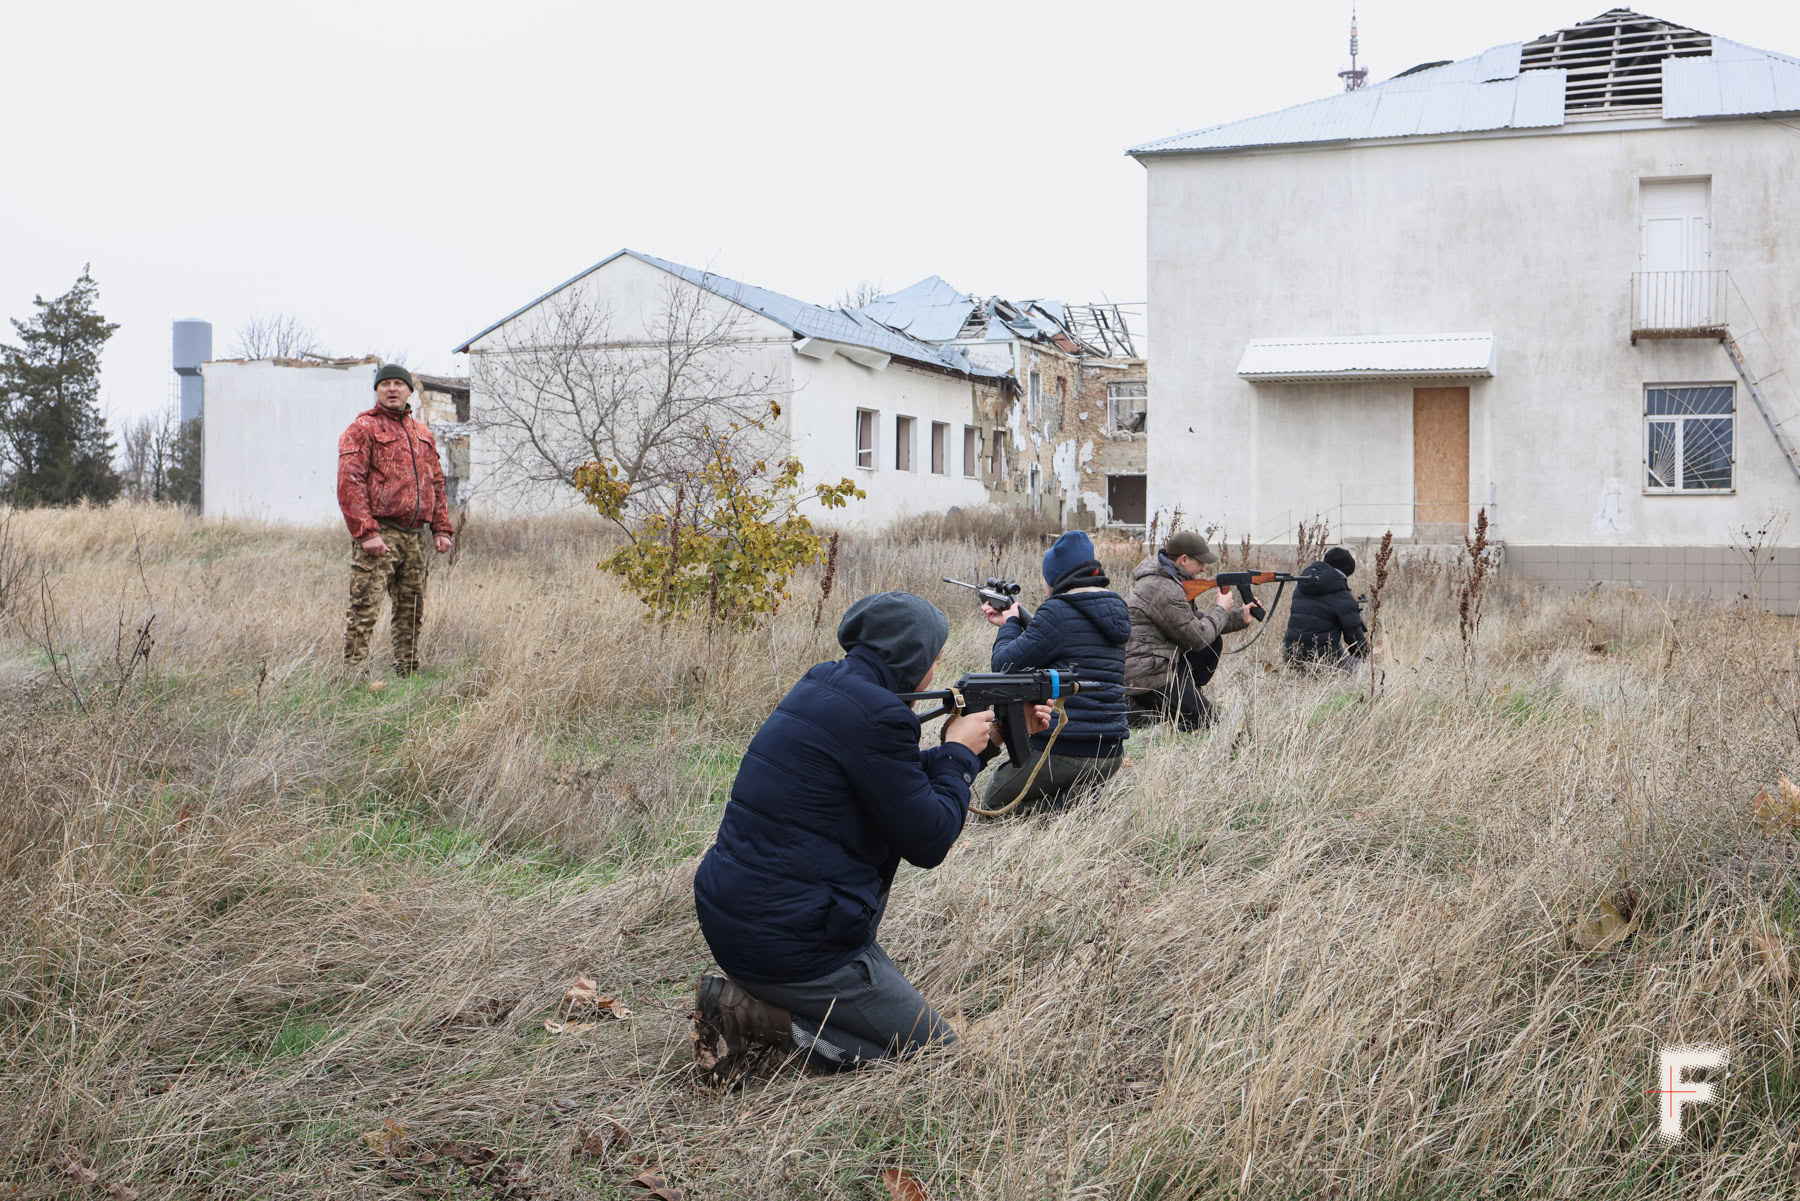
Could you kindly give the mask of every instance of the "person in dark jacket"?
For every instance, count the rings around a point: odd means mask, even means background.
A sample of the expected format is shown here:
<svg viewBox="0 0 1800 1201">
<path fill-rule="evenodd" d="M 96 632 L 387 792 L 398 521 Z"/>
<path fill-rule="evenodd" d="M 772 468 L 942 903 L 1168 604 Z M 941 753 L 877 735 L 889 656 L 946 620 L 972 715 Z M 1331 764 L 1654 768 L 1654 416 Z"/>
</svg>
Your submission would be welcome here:
<svg viewBox="0 0 1800 1201">
<path fill-rule="evenodd" d="M 1073 530 L 1061 535 L 1042 559 L 1042 572 L 1051 595 L 1024 624 L 1017 603 L 1003 612 L 983 604 L 984 615 L 998 628 L 990 658 L 993 672 L 1059 667 L 1071 668 L 1083 679 L 1082 690 L 1065 702 L 1067 721 L 1050 746 L 1050 731 L 1031 738 L 1033 753 L 1023 765 L 1006 764 L 998 768 L 985 794 L 985 808 L 998 810 L 1017 801 L 1021 812 L 1066 808 L 1074 791 L 1101 785 L 1119 770 L 1127 729 L 1124 690 L 1125 645 L 1131 634 L 1130 616 L 1123 598 L 1108 589 L 1109 582 L 1087 533 Z"/>
<path fill-rule="evenodd" d="M 1347 580 L 1356 570 L 1356 560 L 1348 548 L 1334 547 L 1300 574 L 1283 640 L 1284 659 L 1293 666 L 1326 664 L 1353 671 L 1368 655 L 1367 631 L 1356 599 Z"/>
<path fill-rule="evenodd" d="M 900 591 L 865 596 L 849 608 L 837 631 L 845 658 L 815 666 L 789 691 L 746 748 L 718 834 L 694 876 L 695 905 L 703 936 L 726 977 L 703 975 L 695 982 L 696 1063 L 716 1080 L 728 1077 L 751 1042 L 804 1051 L 827 1064 L 852 1067 L 955 1037 L 877 944 L 877 932 L 900 859 L 928 869 L 942 862 L 964 826 L 972 781 L 993 754 L 991 713 L 969 714 L 946 723 L 942 745 L 920 751 L 920 719 L 896 694 L 927 689 L 949 630 L 945 614 L 923 599 Z M 1041 730 L 1048 713 L 1038 710 L 1030 723 Z"/>
</svg>

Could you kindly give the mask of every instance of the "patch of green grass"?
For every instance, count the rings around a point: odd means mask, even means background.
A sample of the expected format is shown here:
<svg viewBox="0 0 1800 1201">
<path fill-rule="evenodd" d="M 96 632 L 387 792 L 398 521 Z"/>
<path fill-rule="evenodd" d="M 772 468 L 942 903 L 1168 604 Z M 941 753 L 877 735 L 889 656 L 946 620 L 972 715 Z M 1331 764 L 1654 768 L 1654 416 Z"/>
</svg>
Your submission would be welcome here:
<svg viewBox="0 0 1800 1201">
<path fill-rule="evenodd" d="M 1312 709 L 1307 718 L 1308 726 L 1321 724 L 1358 707 L 1367 699 L 1365 693 L 1358 691 L 1343 691 L 1330 696 Z"/>
<path fill-rule="evenodd" d="M 338 1033 L 336 1028 L 325 1022 L 310 1022 L 298 1019 L 289 1019 L 283 1025 L 265 1052 L 265 1058 L 273 1059 L 303 1054 L 328 1041 Z"/>
</svg>

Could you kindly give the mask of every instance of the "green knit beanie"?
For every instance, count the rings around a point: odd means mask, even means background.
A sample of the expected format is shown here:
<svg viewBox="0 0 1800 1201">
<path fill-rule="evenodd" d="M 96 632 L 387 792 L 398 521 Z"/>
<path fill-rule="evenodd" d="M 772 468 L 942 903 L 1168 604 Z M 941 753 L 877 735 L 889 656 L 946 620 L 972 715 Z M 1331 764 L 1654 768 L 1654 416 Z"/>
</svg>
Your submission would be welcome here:
<svg viewBox="0 0 1800 1201">
<path fill-rule="evenodd" d="M 383 381 L 391 379 L 398 380 L 406 384 L 409 390 L 416 391 L 416 384 L 410 372 L 404 367 L 398 364 L 390 363 L 382 366 L 375 377 L 374 386 L 377 390 Z"/>
</svg>

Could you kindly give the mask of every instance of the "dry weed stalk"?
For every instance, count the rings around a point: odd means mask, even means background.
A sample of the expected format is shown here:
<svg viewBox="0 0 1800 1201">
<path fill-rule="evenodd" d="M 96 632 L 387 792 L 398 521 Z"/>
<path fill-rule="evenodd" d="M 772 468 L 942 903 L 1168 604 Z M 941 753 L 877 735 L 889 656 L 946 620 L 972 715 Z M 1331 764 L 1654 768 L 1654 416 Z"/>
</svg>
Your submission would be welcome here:
<svg viewBox="0 0 1800 1201">
<path fill-rule="evenodd" d="M 1465 534 L 1458 564 L 1457 603 L 1465 686 L 1472 680 L 1475 658 L 1475 640 L 1478 633 L 1491 562 L 1487 537 L 1488 529 L 1487 509 L 1484 505 L 1478 511 L 1473 538 Z"/>
<path fill-rule="evenodd" d="M 1374 563 L 1374 577 L 1369 596 L 1369 619 L 1368 626 L 1370 682 L 1371 699 L 1376 695 L 1382 672 L 1376 660 L 1375 648 L 1382 633 L 1382 611 L 1383 595 L 1388 583 L 1394 553 L 1392 529 L 1385 531 L 1377 550 Z"/>
<path fill-rule="evenodd" d="M 824 571 L 820 581 L 820 591 L 812 626 L 815 631 L 820 627 L 824 605 L 829 599 L 835 582 L 841 533 L 834 531 L 829 540 Z"/>
</svg>

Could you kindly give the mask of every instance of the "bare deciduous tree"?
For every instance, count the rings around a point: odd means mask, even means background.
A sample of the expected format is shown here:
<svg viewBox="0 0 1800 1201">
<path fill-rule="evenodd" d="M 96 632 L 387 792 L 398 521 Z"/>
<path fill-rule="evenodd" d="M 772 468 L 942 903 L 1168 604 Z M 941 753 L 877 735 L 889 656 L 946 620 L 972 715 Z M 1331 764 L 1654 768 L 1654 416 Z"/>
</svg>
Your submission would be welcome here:
<svg viewBox="0 0 1800 1201">
<path fill-rule="evenodd" d="M 883 287 L 880 281 L 864 279 L 838 296 L 835 306 L 840 309 L 861 308 L 884 295 Z"/>
<path fill-rule="evenodd" d="M 274 358 L 309 358 L 322 359 L 332 357 L 321 349 L 315 332 L 292 314 L 277 313 L 267 315 L 255 314 L 235 331 L 233 357 L 252 360 Z"/>
<path fill-rule="evenodd" d="M 173 463 L 178 417 L 171 408 L 154 415 L 142 416 L 124 425 L 121 432 L 121 455 L 120 472 L 125 495 L 132 499 L 160 502 L 167 499 L 169 469 Z"/>
<path fill-rule="evenodd" d="M 471 420 L 491 459 L 489 486 L 502 493 L 549 489 L 574 495 L 576 470 L 589 461 L 615 463 L 633 498 L 668 487 L 696 471 L 707 455 L 706 427 L 746 426 L 767 416 L 787 393 L 749 338 L 748 313 L 682 281 L 669 280 L 656 311 L 646 315 L 642 334 L 615 339 L 613 314 L 579 288 L 569 288 L 502 329 L 498 346 L 477 352 L 473 371 L 477 404 Z"/>
</svg>

